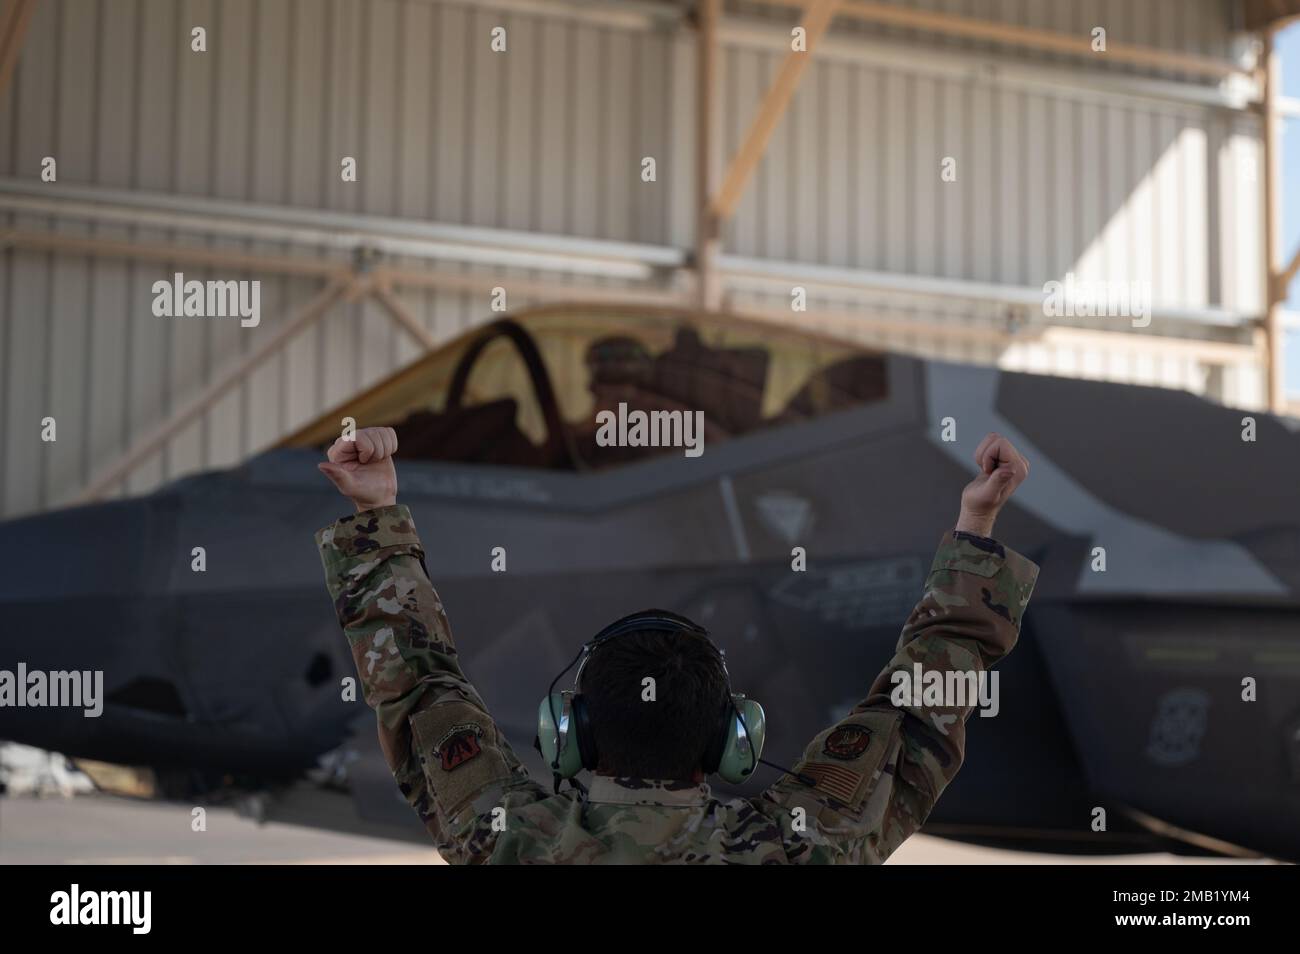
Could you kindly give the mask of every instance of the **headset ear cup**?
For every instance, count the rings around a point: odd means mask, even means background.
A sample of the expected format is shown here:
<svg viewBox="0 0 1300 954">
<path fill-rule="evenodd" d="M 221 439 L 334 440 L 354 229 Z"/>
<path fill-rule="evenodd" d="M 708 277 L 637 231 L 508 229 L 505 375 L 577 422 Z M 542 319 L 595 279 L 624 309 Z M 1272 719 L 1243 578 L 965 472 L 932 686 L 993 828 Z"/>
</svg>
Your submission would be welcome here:
<svg viewBox="0 0 1300 954">
<path fill-rule="evenodd" d="M 735 784 L 745 781 L 752 773 L 761 757 L 765 738 L 766 727 L 764 711 L 759 703 L 738 694 L 734 699 L 734 708 L 728 721 L 728 729 L 726 741 L 716 772 L 725 781 Z"/>
<path fill-rule="evenodd" d="M 582 767 L 593 772 L 598 766 L 599 758 L 587 705 L 583 696 L 579 693 L 574 693 L 572 700 L 572 738 L 575 743 Z"/>
<path fill-rule="evenodd" d="M 702 758 L 701 768 L 706 775 L 717 772 L 726 749 L 727 744 L 733 733 L 733 724 L 735 720 L 733 697 L 729 696 L 719 717 L 716 730 L 712 739 Z"/>
<path fill-rule="evenodd" d="M 562 778 L 573 778 L 582 768 L 581 756 L 574 731 L 571 693 L 557 692 L 543 699 L 538 708 L 538 740 L 541 753 L 548 767 Z M 555 723 L 555 714 L 559 714 L 562 724 L 565 719 L 566 706 L 570 707 L 568 717 L 568 731 L 562 745 L 558 744 L 558 736 Z"/>
</svg>

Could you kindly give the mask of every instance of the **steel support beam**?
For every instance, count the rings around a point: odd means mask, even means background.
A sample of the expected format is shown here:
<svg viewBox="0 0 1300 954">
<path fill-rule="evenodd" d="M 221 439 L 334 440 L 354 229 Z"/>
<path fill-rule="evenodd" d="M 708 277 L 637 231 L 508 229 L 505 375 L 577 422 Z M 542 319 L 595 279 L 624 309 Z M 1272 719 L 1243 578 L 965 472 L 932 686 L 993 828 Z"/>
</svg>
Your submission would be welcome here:
<svg viewBox="0 0 1300 954">
<path fill-rule="evenodd" d="M 721 186 L 711 204 L 711 209 L 719 224 L 731 216 L 749 180 L 762 157 L 772 134 L 786 110 L 818 42 L 829 26 L 843 0 L 809 0 L 805 8 L 801 25 L 805 32 L 806 49 L 800 51 L 792 49 L 788 52 L 772 85 L 768 90 L 739 150 L 731 162 Z"/>
<path fill-rule="evenodd" d="M 714 310 L 720 305 L 721 288 L 717 273 L 716 262 L 720 247 L 720 222 L 711 207 L 712 193 L 712 159 L 716 104 L 716 65 L 718 50 L 717 30 L 720 13 L 721 0 L 698 0 L 696 7 L 696 80 L 697 92 L 696 115 L 696 182 L 697 224 L 694 263 L 696 282 L 696 302 L 699 308 Z"/>
<path fill-rule="evenodd" d="M 895 294 L 923 299 L 936 298 L 1013 307 L 1041 306 L 1042 290 L 1036 288 L 758 259 L 718 254 L 714 261 L 716 275 L 738 289 L 771 290 L 785 295 L 795 283 L 807 286 L 811 294 Z M 295 256 L 256 255 L 235 250 L 146 243 L 32 230 L 0 230 L 0 249 L 8 246 L 56 253 L 117 258 L 245 272 L 326 279 L 349 269 L 348 263 Z M 552 301 L 621 303 L 672 306 L 694 301 L 688 293 L 660 286 L 611 287 L 519 278 L 505 279 L 488 272 L 459 272 L 381 264 L 372 266 L 372 280 L 392 289 L 413 288 L 469 294 L 489 295 L 496 286 L 505 286 L 514 296 Z M 1219 308 L 1191 308 L 1156 305 L 1152 309 L 1153 319 L 1189 324 L 1235 327 L 1259 321 L 1261 317 Z"/>
<path fill-rule="evenodd" d="M 4 96 L 20 55 L 24 40 L 36 6 L 36 0 L 10 0 L 3 18 L 0 22 L 0 100 Z"/>
<path fill-rule="evenodd" d="M 0 249 L 10 247 L 67 254 L 116 258 L 286 276 L 328 278 L 348 269 L 347 264 L 289 256 L 261 255 L 230 250 L 134 242 L 28 230 L 0 230 Z M 373 272 L 374 280 L 386 288 L 405 287 L 489 295 L 494 288 L 502 285 L 517 296 L 557 301 L 597 301 L 676 305 L 685 302 L 682 293 L 658 288 L 610 288 L 501 277 L 483 273 L 454 273 L 445 271 L 377 266 Z"/>
<path fill-rule="evenodd" d="M 393 294 L 390 285 L 391 280 L 387 275 L 377 274 L 372 282 L 371 292 L 398 325 L 407 331 L 425 351 L 433 349 L 438 342 L 436 336 L 417 321 L 397 298 Z"/>
<path fill-rule="evenodd" d="M 94 477 L 74 500 L 76 504 L 88 503 L 101 497 L 105 492 L 131 473 L 136 465 L 163 446 L 166 441 L 197 417 L 212 407 L 220 398 L 297 334 L 321 318 L 331 306 L 356 289 L 360 280 L 350 275 L 339 275 L 328 281 L 323 289 L 305 306 L 261 342 L 257 348 L 226 368 L 194 397 L 152 430 L 133 443 L 120 457 Z"/>
<path fill-rule="evenodd" d="M 1093 52 L 1091 35 L 1073 35 L 1003 22 L 991 21 L 864 0 L 845 1 L 840 12 L 845 17 L 875 24 L 927 31 L 939 34 L 1061 54 L 1098 58 L 1137 66 L 1182 72 L 1213 79 L 1245 75 L 1245 71 L 1229 62 L 1215 58 L 1108 41 L 1105 53 Z M 801 6 L 801 0 L 753 0 L 764 5 L 791 8 Z"/>
<path fill-rule="evenodd" d="M 392 287 L 414 288 L 488 295 L 497 287 L 504 287 L 515 298 L 534 298 L 557 302 L 599 302 L 676 306 L 685 304 L 683 293 L 670 290 L 571 285 L 515 278 L 503 279 L 499 275 L 466 273 L 460 274 L 439 271 L 380 266 L 375 269 L 376 281 L 386 282 Z"/>
<path fill-rule="evenodd" d="M 752 258 L 718 253 L 714 261 L 716 275 L 737 289 L 770 290 L 785 295 L 793 284 L 807 285 L 811 294 L 897 294 L 921 299 L 936 298 L 1014 307 L 1041 306 L 1042 290 L 1037 288 Z M 67 254 L 116 258 L 244 272 L 327 279 L 350 268 L 350 262 L 301 256 L 258 255 L 230 249 L 138 242 L 36 230 L 0 230 L 0 246 Z M 411 288 L 485 295 L 502 285 L 514 296 L 552 301 L 626 303 L 672 306 L 694 301 L 687 292 L 660 285 L 603 286 L 518 278 L 503 279 L 495 273 L 391 266 L 382 255 L 371 271 L 374 281 L 392 289 Z M 1260 316 L 1219 308 L 1170 307 L 1157 304 L 1152 309 L 1153 319 L 1189 324 L 1235 327 L 1260 320 Z M 656 262 L 671 250 L 650 248 Z"/>
<path fill-rule="evenodd" d="M 1281 77 L 1274 50 L 1274 37 L 1271 29 L 1263 35 L 1262 86 L 1263 155 L 1264 269 L 1266 308 L 1264 320 L 1267 407 L 1275 413 L 1282 413 L 1285 404 L 1282 354 L 1284 341 L 1281 317 L 1282 305 L 1287 295 L 1288 273 L 1294 274 L 1295 260 L 1283 270 L 1278 267 L 1280 191 L 1279 169 L 1280 165 L 1279 118 L 1276 105 L 1280 93 Z"/>
<path fill-rule="evenodd" d="M 315 257 L 325 252 L 353 254 L 360 250 L 431 260 L 561 271 L 637 281 L 651 280 L 660 269 L 680 267 L 686 258 L 680 251 L 653 245 L 412 220 L 400 218 L 305 209 L 285 206 L 91 186 L 57 185 L 0 176 L 0 210 L 68 220 L 172 230 L 179 233 L 286 244 L 309 248 Z"/>
<path fill-rule="evenodd" d="M 305 277 L 329 277 L 345 266 L 338 263 L 287 256 L 262 255 L 231 250 L 158 243 L 146 243 L 30 230 L 9 229 L 0 231 L 0 249 L 10 247 L 75 255 L 110 257 L 198 267 L 226 268 L 231 270 Z"/>
<path fill-rule="evenodd" d="M 1287 290 L 1292 281 L 1300 269 L 1300 248 L 1297 248 L 1286 268 L 1282 270 L 1278 278 L 1280 284 L 1278 291 L 1282 301 L 1287 297 Z"/>
</svg>

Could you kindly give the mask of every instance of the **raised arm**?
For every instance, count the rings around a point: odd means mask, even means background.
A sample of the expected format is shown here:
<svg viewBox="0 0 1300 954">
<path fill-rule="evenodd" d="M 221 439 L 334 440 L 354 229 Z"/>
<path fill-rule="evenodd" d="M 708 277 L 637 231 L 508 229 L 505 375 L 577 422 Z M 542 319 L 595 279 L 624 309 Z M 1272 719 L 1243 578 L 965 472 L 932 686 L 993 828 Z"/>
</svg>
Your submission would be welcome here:
<svg viewBox="0 0 1300 954">
<path fill-rule="evenodd" d="M 940 795 L 959 769 L 965 756 L 965 724 L 978 701 L 981 674 L 1013 648 L 1037 574 L 1036 565 L 990 538 L 998 511 L 1028 474 L 1028 463 L 1005 438 L 990 433 L 975 454 L 981 472 L 964 490 L 957 525 L 942 537 L 920 600 L 905 623 L 893 657 L 874 681 L 866 698 L 844 719 L 815 737 L 795 770 L 818 783 L 812 789 L 786 775 L 765 794 L 767 810 L 788 831 L 788 848 L 795 860 L 882 861 L 923 824 Z"/>
<path fill-rule="evenodd" d="M 354 505 L 358 513 L 343 517 L 316 535 L 330 595 L 351 648 L 365 700 L 376 711 L 381 749 L 398 785 L 448 862 L 478 862 L 489 857 L 506 813 L 513 805 L 545 795 L 543 789 L 531 781 L 488 713 L 483 700 L 460 668 L 445 611 L 424 567 L 424 550 L 407 507 L 396 504 L 397 481 L 392 456 L 397 447 L 396 434 L 386 427 L 357 430 L 354 441 L 337 441 L 319 468 Z"/>
</svg>

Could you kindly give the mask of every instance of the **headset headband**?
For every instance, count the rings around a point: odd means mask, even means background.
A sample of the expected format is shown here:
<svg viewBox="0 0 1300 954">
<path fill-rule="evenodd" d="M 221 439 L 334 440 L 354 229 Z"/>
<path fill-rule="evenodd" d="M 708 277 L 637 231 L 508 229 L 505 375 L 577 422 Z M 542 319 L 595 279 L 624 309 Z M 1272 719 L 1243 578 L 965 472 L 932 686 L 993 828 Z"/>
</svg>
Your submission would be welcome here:
<svg viewBox="0 0 1300 954">
<path fill-rule="evenodd" d="M 596 649 L 607 641 L 630 632 L 652 631 L 701 637 L 715 655 L 723 672 L 728 699 L 731 693 L 731 684 L 724 651 L 715 645 L 706 629 L 687 618 L 661 610 L 647 610 L 630 614 L 610 624 L 583 645 L 574 684 L 575 690 L 580 689 L 582 672 Z"/>
</svg>

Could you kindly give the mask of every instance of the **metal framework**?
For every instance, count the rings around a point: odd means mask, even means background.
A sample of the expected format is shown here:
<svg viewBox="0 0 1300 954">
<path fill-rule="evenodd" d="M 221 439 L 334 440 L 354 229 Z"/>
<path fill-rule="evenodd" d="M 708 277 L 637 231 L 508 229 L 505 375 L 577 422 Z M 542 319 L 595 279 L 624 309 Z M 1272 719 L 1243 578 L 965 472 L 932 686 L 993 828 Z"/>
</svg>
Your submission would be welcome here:
<svg viewBox="0 0 1300 954">
<path fill-rule="evenodd" d="M 0 230 L 0 246 L 316 278 L 323 282 L 317 295 L 100 473 L 83 490 L 81 501 L 101 495 L 305 328 L 320 320 L 336 302 L 370 297 L 425 350 L 438 340 L 405 307 L 394 290 L 405 287 L 483 293 L 501 282 L 490 275 L 362 263 L 359 252 L 454 259 L 612 276 L 639 282 L 639 286 L 616 290 L 532 279 L 510 279 L 511 293 L 533 299 L 719 308 L 724 302 L 723 279 L 751 287 L 789 282 L 792 271 L 824 286 L 991 302 L 1011 309 L 1030 307 L 1021 290 L 907 276 L 882 276 L 813 267 L 753 262 L 720 254 L 720 230 L 735 210 L 820 41 L 837 17 L 1068 55 L 1093 55 L 1089 38 L 861 0 L 755 0 L 771 6 L 800 10 L 806 48 L 790 50 L 716 188 L 713 174 L 719 37 L 725 33 L 720 0 L 697 0 L 692 15 L 696 32 L 696 167 L 697 233 L 692 257 L 673 250 L 442 225 L 286 210 L 186 197 L 116 195 L 118 208 L 104 203 L 106 189 L 58 187 L 38 194 L 14 181 L 0 184 L 0 208 L 141 224 L 156 223 L 183 230 L 316 245 L 317 258 L 279 256 L 170 244 L 154 244 L 18 229 Z M 1265 51 L 1256 81 L 1263 120 L 1266 314 L 1261 323 L 1270 409 L 1283 410 L 1281 335 L 1291 321 L 1282 312 L 1288 284 L 1300 271 L 1300 249 L 1281 267 L 1277 258 L 1279 118 L 1300 108 L 1281 97 L 1273 48 L 1275 21 L 1262 27 Z M 1259 360 L 1255 345 L 1060 328 L 1030 329 L 1032 339 L 1140 351 L 1174 352 L 1210 362 L 1238 364 Z M 1006 327 L 953 326 L 820 309 L 800 321 L 840 333 L 933 331 L 968 340 L 1008 343 L 1014 333 Z M 1111 42 L 1105 54 L 1110 61 L 1177 72 L 1216 81 L 1252 78 L 1236 64 L 1212 58 Z M 0 23 L 0 97 L 13 73 L 37 0 L 11 0 Z M 602 16 L 680 16 L 682 11 L 642 4 L 610 3 Z M 1238 316 L 1211 309 L 1163 313 L 1168 319 L 1238 325 Z M 736 309 L 754 317 L 789 322 L 788 310 Z M 675 285 L 670 277 L 684 267 L 692 273 L 692 294 Z M 1223 91 L 1196 88 L 1203 103 L 1225 104 Z M 505 5 L 530 6 L 530 0 L 485 0 Z M 228 222 L 213 212 L 236 210 Z M 337 253 L 352 253 L 353 261 L 339 260 Z"/>
<path fill-rule="evenodd" d="M 810 0 L 805 9 L 800 27 L 805 33 L 805 47 L 788 52 L 772 85 L 767 92 L 740 148 L 727 171 L 721 186 L 710 202 L 711 214 L 724 221 L 732 215 L 744 189 L 763 155 L 773 132 L 783 116 L 818 43 L 841 4 L 841 0 Z"/>
<path fill-rule="evenodd" d="M 841 15 L 863 22 L 921 30 L 947 36 L 987 41 L 1018 48 L 1095 58 L 1090 36 L 1066 34 L 1008 23 L 988 21 L 940 12 L 896 6 L 884 3 L 847 0 L 842 4 Z M 1215 58 L 1175 52 L 1130 44 L 1108 42 L 1105 54 L 1107 60 L 1131 65 L 1175 71 L 1213 79 L 1246 75 L 1239 66 Z M 767 6 L 793 8 L 801 6 L 800 0 L 750 0 Z"/>
<path fill-rule="evenodd" d="M 0 20 L 0 98 L 4 95 L 14 71 L 36 4 L 36 0 L 10 0 L 4 15 Z"/>
<path fill-rule="evenodd" d="M 1264 275 L 1266 290 L 1266 310 L 1263 324 L 1266 347 L 1268 408 L 1278 414 L 1288 408 L 1284 384 L 1284 366 L 1283 362 L 1285 338 L 1282 311 L 1290 283 L 1300 268 L 1300 248 L 1292 255 L 1287 265 L 1281 267 L 1278 256 L 1280 225 L 1280 150 L 1279 135 L 1282 120 L 1278 106 L 1281 84 L 1280 71 L 1274 48 L 1275 24 L 1264 30 L 1261 68 L 1263 141 Z"/>
<path fill-rule="evenodd" d="M 152 453 L 160 449 L 170 437 L 209 408 L 222 396 L 270 357 L 299 332 L 319 320 L 335 302 L 364 290 L 365 278 L 341 272 L 329 280 L 311 302 L 282 324 L 253 351 L 226 369 L 189 401 L 151 431 L 139 438 L 115 461 L 89 481 L 73 503 L 85 503 L 98 499 L 120 480 L 129 475 L 136 465 Z"/>
</svg>

